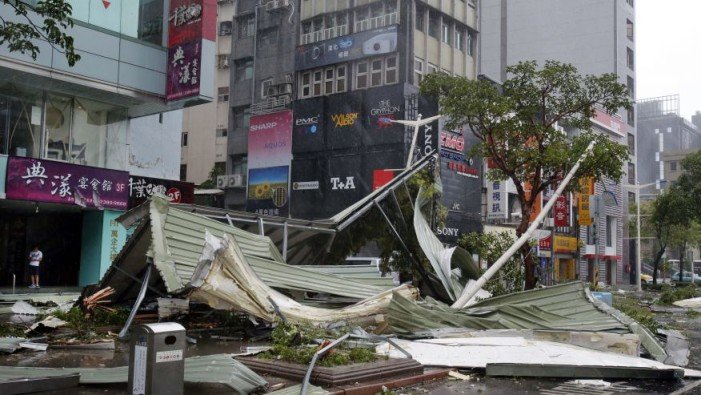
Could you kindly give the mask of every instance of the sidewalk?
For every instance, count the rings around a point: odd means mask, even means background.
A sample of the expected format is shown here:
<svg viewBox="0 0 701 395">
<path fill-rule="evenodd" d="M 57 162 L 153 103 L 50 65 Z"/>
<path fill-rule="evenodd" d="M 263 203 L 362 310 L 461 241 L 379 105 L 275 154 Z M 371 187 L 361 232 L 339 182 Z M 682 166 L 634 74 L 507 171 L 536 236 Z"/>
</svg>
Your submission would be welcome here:
<svg viewBox="0 0 701 395">
<path fill-rule="evenodd" d="M 42 287 L 38 289 L 29 288 L 25 285 L 18 285 L 15 289 L 15 294 L 19 294 L 54 293 L 60 294 L 67 293 L 80 293 L 83 287 L 73 286 L 52 286 Z M 14 292 L 11 286 L 9 287 L 0 287 L 0 294 L 10 295 Z"/>
</svg>

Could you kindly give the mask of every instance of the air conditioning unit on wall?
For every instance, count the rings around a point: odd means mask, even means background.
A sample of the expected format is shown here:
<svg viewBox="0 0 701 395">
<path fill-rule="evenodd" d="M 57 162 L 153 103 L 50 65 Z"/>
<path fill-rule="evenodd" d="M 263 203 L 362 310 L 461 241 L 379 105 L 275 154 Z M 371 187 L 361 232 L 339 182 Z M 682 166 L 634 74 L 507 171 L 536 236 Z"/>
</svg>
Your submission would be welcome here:
<svg viewBox="0 0 701 395">
<path fill-rule="evenodd" d="M 292 84 L 290 83 L 282 83 L 284 84 L 279 84 L 279 88 L 278 90 L 280 94 L 292 94 Z"/>
<path fill-rule="evenodd" d="M 290 0 L 269 0 L 265 5 L 266 12 L 267 11 L 274 11 L 285 7 L 289 7 L 290 5 Z"/>
</svg>

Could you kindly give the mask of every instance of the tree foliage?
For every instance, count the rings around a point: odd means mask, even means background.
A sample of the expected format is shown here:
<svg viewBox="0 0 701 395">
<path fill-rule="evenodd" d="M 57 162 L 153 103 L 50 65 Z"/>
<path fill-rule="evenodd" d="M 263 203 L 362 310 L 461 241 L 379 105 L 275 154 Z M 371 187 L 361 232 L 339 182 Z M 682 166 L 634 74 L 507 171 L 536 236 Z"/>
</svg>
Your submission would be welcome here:
<svg viewBox="0 0 701 395">
<path fill-rule="evenodd" d="M 75 53 L 72 37 L 65 33 L 66 29 L 73 27 L 72 14 L 72 6 L 65 0 L 41 0 L 37 1 L 25 0 L 2 0 L 0 16 L 0 45 L 6 44 L 10 52 L 29 53 L 35 60 L 40 51 L 35 42 L 39 40 L 45 40 L 55 49 L 64 54 L 71 67 L 80 59 L 80 55 Z M 41 22 L 37 21 L 32 12 L 36 14 L 41 18 Z M 7 11 L 14 13 L 14 18 L 11 18 Z"/>
<path fill-rule="evenodd" d="M 490 266 L 507 251 L 510 246 L 514 244 L 515 240 L 508 232 L 490 233 L 482 233 L 472 232 L 462 236 L 458 242 L 459 246 L 476 254 Z M 496 296 L 522 291 L 524 283 L 524 271 L 519 258 L 512 256 L 507 262 L 497 275 L 488 281 L 483 288 Z"/>
<path fill-rule="evenodd" d="M 591 141 L 597 141 L 593 153 L 583 162 L 567 190 L 574 190 L 582 178 L 619 180 L 623 174 L 623 165 L 628 159 L 628 148 L 592 131 L 596 107 L 610 114 L 622 108 L 630 108 L 632 104 L 626 86 L 619 83 L 615 74 L 581 76 L 573 65 L 547 60 L 541 69 L 534 60 L 507 67 L 508 77 L 500 88 L 487 80 L 475 80 L 439 73 L 428 75 L 421 84 L 422 94 L 437 96 L 442 114 L 446 116 L 446 127 L 450 129 L 468 128 L 480 142 L 473 150 L 490 161 L 496 168 L 490 169 L 488 177 L 493 180 L 511 179 L 515 185 L 521 208 L 522 219 L 517 228 L 518 237 L 526 231 L 538 194 L 557 184 L 583 153 Z M 530 253 L 530 243 L 526 243 L 520 251 L 526 267 L 526 289 L 535 287 L 535 262 Z M 559 127 L 566 128 L 571 133 L 563 133 Z"/>
<path fill-rule="evenodd" d="M 226 171 L 215 165 L 213 166 L 208 175 L 208 179 L 201 183 L 198 187 L 200 189 L 212 189 L 217 187 L 217 180 L 218 176 L 224 175 Z"/>
<path fill-rule="evenodd" d="M 689 194 L 680 189 L 677 185 L 673 185 L 669 190 L 661 193 L 650 204 L 650 209 L 649 220 L 645 221 L 645 228 L 652 233 L 657 242 L 657 250 L 653 259 L 653 284 L 657 284 L 657 275 L 660 263 L 668 247 L 673 246 L 680 246 L 685 243 L 680 235 L 687 231 L 691 223 L 694 206 Z"/>
</svg>

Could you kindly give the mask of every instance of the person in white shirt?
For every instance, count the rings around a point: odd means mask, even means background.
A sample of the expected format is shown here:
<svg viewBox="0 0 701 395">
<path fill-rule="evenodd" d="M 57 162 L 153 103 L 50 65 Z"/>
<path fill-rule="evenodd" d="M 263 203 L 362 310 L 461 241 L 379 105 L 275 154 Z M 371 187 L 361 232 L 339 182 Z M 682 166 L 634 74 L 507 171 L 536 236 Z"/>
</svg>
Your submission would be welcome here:
<svg viewBox="0 0 701 395">
<path fill-rule="evenodd" d="M 33 249 L 29 252 L 29 262 L 31 278 L 32 283 L 28 288 L 40 288 L 39 283 L 39 274 L 40 264 L 43 258 L 43 253 L 39 249 L 39 245 L 34 245 Z"/>
</svg>

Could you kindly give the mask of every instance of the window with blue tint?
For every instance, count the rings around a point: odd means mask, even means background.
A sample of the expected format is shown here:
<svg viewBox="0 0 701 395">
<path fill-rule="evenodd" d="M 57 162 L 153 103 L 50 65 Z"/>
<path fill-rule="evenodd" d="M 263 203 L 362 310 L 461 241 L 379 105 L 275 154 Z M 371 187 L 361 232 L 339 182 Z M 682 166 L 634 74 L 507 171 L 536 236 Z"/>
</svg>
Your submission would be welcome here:
<svg viewBox="0 0 701 395">
<path fill-rule="evenodd" d="M 164 4 L 164 0 L 66 0 L 72 7 L 72 19 L 79 21 L 126 36 L 163 46 Z"/>
</svg>

